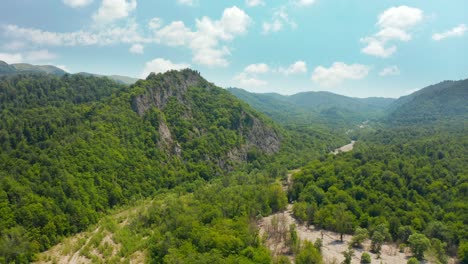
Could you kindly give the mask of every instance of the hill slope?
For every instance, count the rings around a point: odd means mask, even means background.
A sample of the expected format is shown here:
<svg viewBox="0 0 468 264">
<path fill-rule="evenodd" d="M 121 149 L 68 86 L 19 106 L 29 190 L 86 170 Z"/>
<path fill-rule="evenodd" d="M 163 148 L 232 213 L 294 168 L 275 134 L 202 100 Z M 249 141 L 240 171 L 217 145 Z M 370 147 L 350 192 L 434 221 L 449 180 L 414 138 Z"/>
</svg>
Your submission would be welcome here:
<svg viewBox="0 0 468 264">
<path fill-rule="evenodd" d="M 394 123 L 414 124 L 415 123 L 430 123 L 435 121 L 454 120 L 467 120 L 468 116 L 468 79 L 459 81 L 446 81 L 427 87 L 407 96 L 402 97 L 390 105 L 389 110 L 389 114 L 387 121 Z"/>
<path fill-rule="evenodd" d="M 88 77 L 77 75 L 66 75 L 59 77 L 52 75 L 17 75 L 0 77 L 0 160 L 2 165 L 0 169 L 0 250 L 7 259 L 25 262 L 36 252 L 46 249 L 64 237 L 82 230 L 99 219 L 109 208 L 126 203 L 134 199 L 149 196 L 164 188 L 193 189 L 196 185 L 220 175 L 246 161 L 252 162 L 264 155 L 278 152 L 281 145 L 281 137 L 274 125 L 226 91 L 207 82 L 196 71 L 184 70 L 149 76 L 147 80 L 141 80 L 131 87 L 122 86 L 106 78 Z M 17 245 L 11 239 L 23 241 Z"/>
<path fill-rule="evenodd" d="M 10 64 L 10 65 L 3 61 L 0 61 L 0 76 L 3 75 L 21 74 L 34 73 L 40 73 L 51 74 L 59 76 L 66 74 L 67 73 L 63 70 L 57 67 L 50 65 L 35 65 L 24 63 Z"/>
<path fill-rule="evenodd" d="M 262 94 L 250 93 L 241 89 L 233 88 L 227 89 L 239 98 L 245 101 L 256 109 L 268 115 L 277 121 L 287 124 L 312 124 L 320 124 L 332 127 L 347 128 L 358 123 L 371 119 L 383 116 L 384 110 L 395 99 L 387 98 L 355 98 L 343 96 L 328 92 L 305 92 L 287 96 L 272 93 Z"/>
</svg>

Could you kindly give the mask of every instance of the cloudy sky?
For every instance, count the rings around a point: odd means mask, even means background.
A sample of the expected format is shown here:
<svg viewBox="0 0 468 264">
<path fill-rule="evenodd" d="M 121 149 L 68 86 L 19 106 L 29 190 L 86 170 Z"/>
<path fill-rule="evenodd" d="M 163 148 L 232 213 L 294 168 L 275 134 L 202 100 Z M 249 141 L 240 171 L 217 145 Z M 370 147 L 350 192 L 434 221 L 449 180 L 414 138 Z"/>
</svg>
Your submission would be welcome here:
<svg viewBox="0 0 468 264">
<path fill-rule="evenodd" d="M 395 1 L 385 0 L 239 0 L 235 1 L 199 0 L 0 0 L 0 59 L 10 63 L 54 64 L 72 73 L 81 71 L 104 74 L 117 74 L 143 78 L 149 73 L 189 67 L 199 70 L 204 77 L 222 87 L 239 87 L 255 92 L 277 92 L 283 94 L 323 90 L 356 97 L 378 96 L 397 97 L 428 85 L 449 79 L 454 80 L 468 78 L 468 0 L 436 0 Z"/>
</svg>

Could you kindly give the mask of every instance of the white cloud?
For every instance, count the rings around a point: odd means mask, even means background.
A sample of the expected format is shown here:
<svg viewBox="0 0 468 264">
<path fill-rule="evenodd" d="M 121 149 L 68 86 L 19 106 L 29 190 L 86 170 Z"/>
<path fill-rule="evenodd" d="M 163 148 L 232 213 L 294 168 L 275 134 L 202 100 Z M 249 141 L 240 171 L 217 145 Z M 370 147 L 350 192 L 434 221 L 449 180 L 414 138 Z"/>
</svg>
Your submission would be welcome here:
<svg viewBox="0 0 468 264">
<path fill-rule="evenodd" d="M 286 6 L 282 6 L 274 12 L 270 22 L 263 22 L 262 27 L 262 33 L 265 34 L 274 33 L 280 31 L 284 28 L 285 25 L 288 25 L 293 29 L 297 28 L 297 25 L 295 21 L 290 18 L 288 12 L 287 14 Z"/>
<path fill-rule="evenodd" d="M 53 53 L 50 53 L 48 50 L 44 49 L 42 50 L 37 50 L 26 52 L 24 55 L 25 61 L 32 62 L 40 62 L 49 61 L 54 59 L 57 58 L 57 55 Z"/>
<path fill-rule="evenodd" d="M 18 63 L 19 63 L 23 62 L 23 58 L 22 54 L 18 53 L 0 53 L 0 60 L 5 62 L 9 64 Z"/>
<path fill-rule="evenodd" d="M 144 68 L 140 76 L 144 79 L 145 78 L 152 72 L 156 73 L 164 73 L 170 70 L 179 70 L 187 68 L 191 67 L 190 66 L 190 64 L 184 63 L 180 63 L 178 64 L 162 58 L 156 58 L 146 63 Z"/>
<path fill-rule="evenodd" d="M 63 0 L 64 4 L 65 4 L 73 8 L 78 8 L 86 6 L 92 3 L 94 1 L 92 0 Z"/>
<path fill-rule="evenodd" d="M 379 16 L 377 24 L 382 28 L 397 28 L 404 29 L 409 28 L 419 23 L 423 18 L 423 11 L 417 8 L 408 7 L 403 5 L 404 6 L 392 7 L 386 10 L 381 14 Z"/>
<path fill-rule="evenodd" d="M 385 42 L 373 37 L 369 37 L 361 39 L 361 42 L 366 43 L 367 43 L 367 46 L 362 49 L 361 51 L 366 54 L 384 58 L 386 58 L 390 56 L 394 53 L 395 53 L 397 49 L 395 45 L 386 48 L 385 46 Z"/>
<path fill-rule="evenodd" d="M 19 63 L 24 62 L 31 63 L 46 62 L 54 59 L 57 58 L 57 54 L 52 53 L 45 49 L 41 49 L 43 50 L 33 50 L 24 52 L 12 53 L 0 53 L 0 60 L 6 61 L 6 62 L 10 64 L 13 63 Z"/>
<path fill-rule="evenodd" d="M 449 37 L 459 37 L 463 36 L 468 29 L 466 25 L 465 24 L 461 24 L 449 30 L 442 33 L 439 33 L 433 34 L 432 39 L 438 41 L 442 40 Z"/>
<path fill-rule="evenodd" d="M 398 67 L 396 66 L 389 66 L 380 71 L 379 74 L 381 76 L 389 76 L 400 75 L 400 71 Z"/>
<path fill-rule="evenodd" d="M 246 1 L 246 5 L 250 7 L 261 6 L 265 5 L 265 2 L 262 0 L 246 0 L 245 3 Z"/>
<path fill-rule="evenodd" d="M 152 30 L 156 30 L 160 28 L 161 28 L 161 27 L 163 23 L 162 19 L 158 18 L 159 17 L 155 17 L 151 19 L 148 23 L 148 27 Z"/>
<path fill-rule="evenodd" d="M 361 42 L 368 44 L 360 50 L 366 54 L 384 58 L 387 58 L 396 52 L 397 48 L 395 44 L 389 44 L 389 42 L 401 41 L 405 42 L 411 40 L 412 36 L 408 31 L 423 20 L 423 11 L 417 8 L 408 7 L 403 5 L 404 6 L 393 7 L 389 8 L 379 15 L 377 25 L 381 29 L 372 36 L 369 36 L 361 39 Z"/>
<path fill-rule="evenodd" d="M 162 43 L 169 46 L 180 46 L 188 44 L 191 38 L 193 33 L 190 29 L 185 26 L 184 22 L 180 21 L 175 21 L 170 24 L 162 28 L 156 32 L 156 40 L 158 43 Z"/>
<path fill-rule="evenodd" d="M 143 54 L 144 52 L 144 46 L 140 44 L 134 44 L 130 47 L 129 51 L 134 54 Z"/>
<path fill-rule="evenodd" d="M 368 74 L 369 70 L 368 66 L 360 64 L 354 64 L 348 65 L 342 62 L 335 62 L 330 68 L 326 68 L 322 66 L 319 66 L 314 69 L 311 79 L 316 82 L 321 86 L 335 86 L 341 84 L 344 80 L 348 79 L 357 80 L 365 78 Z"/>
<path fill-rule="evenodd" d="M 303 61 L 296 61 L 296 62 L 292 64 L 286 68 L 280 67 L 278 70 L 279 72 L 284 74 L 286 75 L 295 74 L 306 73 L 307 71 L 307 66 L 305 62 Z"/>
<path fill-rule="evenodd" d="M 295 3 L 296 5 L 301 6 L 309 6 L 315 3 L 317 1 L 315 0 L 296 0 Z"/>
<path fill-rule="evenodd" d="M 194 31 L 185 26 L 184 22 L 180 21 L 175 21 L 160 29 L 156 33 L 156 42 L 170 46 L 186 46 L 192 50 L 193 56 L 192 61 L 198 64 L 209 66 L 227 66 L 228 64 L 226 57 L 231 54 L 229 48 L 220 42 L 233 40 L 235 37 L 246 33 L 252 19 L 242 10 L 235 6 L 230 8 L 225 9 L 220 20 L 213 20 L 207 16 L 196 20 L 196 30 Z"/>
<path fill-rule="evenodd" d="M 234 81 L 235 79 L 241 87 L 246 88 L 264 86 L 268 84 L 266 81 L 259 79 L 255 77 L 250 76 L 246 73 L 243 72 L 234 77 Z"/>
<path fill-rule="evenodd" d="M 137 4 L 136 0 L 103 0 L 101 5 L 97 12 L 93 16 L 93 18 L 96 22 L 105 24 L 111 22 L 115 20 L 121 19 L 129 16 L 130 12 L 136 9 Z"/>
<path fill-rule="evenodd" d="M 269 72 L 270 70 L 268 65 L 264 63 L 257 63 L 259 64 L 254 64 L 248 65 L 248 66 L 244 68 L 244 72 L 247 73 L 256 74 L 260 74 Z"/>
<path fill-rule="evenodd" d="M 193 6 L 194 4 L 194 0 L 177 0 L 177 3 L 182 5 Z"/>
<path fill-rule="evenodd" d="M 142 34 L 138 24 L 131 19 L 127 20 L 127 24 L 119 27 L 115 24 L 108 24 L 104 26 L 93 27 L 88 30 L 82 30 L 71 32 L 51 32 L 33 28 L 25 28 L 14 25 L 0 26 L 3 30 L 4 35 L 14 41 L 19 41 L 38 46 L 81 46 L 98 45 L 103 46 L 115 44 L 140 44 L 157 43 L 170 46 L 184 46 L 190 49 L 193 54 L 192 61 L 198 64 L 209 66 L 225 66 L 229 64 L 227 57 L 232 55 L 227 43 L 246 33 L 252 20 L 245 12 L 237 7 L 233 6 L 225 9 L 219 20 L 214 20 L 208 17 L 203 17 L 195 21 L 195 29 L 190 29 L 181 21 L 174 21 L 167 25 L 162 27 L 162 21 L 158 18 L 154 18 L 149 21 L 146 35 Z M 103 21 L 109 21 L 114 18 L 127 16 L 130 9 L 136 8 L 136 0 L 116 0 L 113 4 L 120 7 L 115 12 L 102 10 L 111 10 L 109 0 L 103 0 L 103 4 L 94 18 Z M 114 14 L 108 16 L 103 14 Z"/>
<path fill-rule="evenodd" d="M 118 43 L 146 43 L 151 41 L 151 39 L 141 36 L 138 32 L 138 25 L 135 23 L 130 23 L 123 27 L 110 26 L 93 31 L 84 31 L 66 32 L 62 33 L 56 32 L 43 31 L 39 29 L 29 28 L 23 28 L 16 25 L 9 25 L 3 26 L 5 36 L 7 36 L 15 39 L 29 42 L 33 44 L 47 46 L 75 46 L 80 45 L 84 46 L 91 45 L 99 45 L 103 46 Z"/>
</svg>

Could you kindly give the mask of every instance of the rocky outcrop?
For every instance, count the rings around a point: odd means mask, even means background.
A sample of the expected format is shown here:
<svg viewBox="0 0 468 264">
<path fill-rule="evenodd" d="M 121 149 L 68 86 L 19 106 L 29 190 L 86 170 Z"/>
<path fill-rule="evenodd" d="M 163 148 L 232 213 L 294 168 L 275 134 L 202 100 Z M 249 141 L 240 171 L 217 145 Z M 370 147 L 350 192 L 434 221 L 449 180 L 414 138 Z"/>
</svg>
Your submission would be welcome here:
<svg viewBox="0 0 468 264">
<path fill-rule="evenodd" d="M 251 145 L 255 146 L 265 153 L 270 154 L 278 152 L 280 149 L 280 139 L 277 133 L 273 128 L 266 126 L 257 118 L 253 118 L 253 123 L 248 131 L 247 138 L 247 142 Z"/>
<path fill-rule="evenodd" d="M 152 107 L 156 107 L 160 109 L 164 109 L 170 97 L 176 97 L 179 102 L 185 102 L 185 94 L 189 87 L 206 87 L 210 84 L 200 76 L 200 73 L 192 70 L 187 69 L 180 71 L 171 71 L 164 74 L 157 74 L 151 73 L 146 80 L 155 84 L 153 87 L 146 87 L 146 92 L 133 98 L 132 107 L 141 117 Z"/>
<path fill-rule="evenodd" d="M 249 107 L 241 103 L 235 97 L 202 78 L 198 72 L 187 69 L 180 71 L 171 71 L 164 74 L 151 74 L 146 80 L 137 82 L 134 87 L 137 94 L 132 99 L 133 110 L 143 117 L 150 109 L 155 108 L 162 115 L 154 126 L 159 134 L 158 148 L 165 149 L 167 154 L 183 157 L 183 152 L 194 146 L 190 142 L 200 137 L 209 138 L 212 131 L 213 123 L 207 123 L 206 119 L 214 122 L 225 117 L 231 120 L 231 125 L 223 124 L 223 129 L 229 128 L 234 131 L 238 138 L 236 140 L 239 144 L 227 150 L 223 143 L 214 143 L 220 145 L 212 150 L 217 154 L 206 152 L 206 145 L 214 146 L 210 143 L 205 143 L 201 150 L 196 150 L 207 160 L 215 163 L 222 168 L 229 168 L 230 164 L 247 160 L 249 151 L 255 149 L 266 154 L 273 154 L 280 150 L 281 142 L 280 135 L 273 125 L 266 124 L 262 116 Z M 218 149 L 223 149 L 224 154 L 219 154 Z M 222 138 L 217 135 L 212 139 Z M 173 105 L 175 97 L 177 104 Z M 166 107 L 170 101 L 170 107 Z"/>
</svg>

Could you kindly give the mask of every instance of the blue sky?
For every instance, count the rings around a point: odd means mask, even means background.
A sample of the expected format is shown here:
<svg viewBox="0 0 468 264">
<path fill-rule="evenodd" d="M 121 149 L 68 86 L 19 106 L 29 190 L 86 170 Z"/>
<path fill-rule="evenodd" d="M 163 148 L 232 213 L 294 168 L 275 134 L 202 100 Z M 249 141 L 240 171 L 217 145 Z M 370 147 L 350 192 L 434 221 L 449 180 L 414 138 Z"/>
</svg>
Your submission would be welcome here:
<svg viewBox="0 0 468 264">
<path fill-rule="evenodd" d="M 443 80 L 455 80 L 468 78 L 468 2 L 464 0 L 439 1 L 339 0 L 286 0 L 282 1 L 252 0 L 225 1 L 201 0 L 2 0 L 0 11 L 0 59 L 10 63 L 24 62 L 36 64 L 54 64 L 72 73 L 86 72 L 144 77 L 151 71 L 158 72 L 189 67 L 199 70 L 205 78 L 222 87 L 239 87 L 255 92 L 277 92 L 283 94 L 323 90 L 356 97 L 380 96 L 397 97 Z"/>
</svg>

